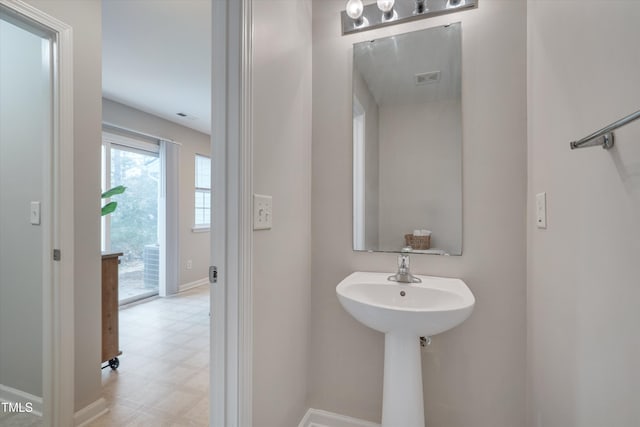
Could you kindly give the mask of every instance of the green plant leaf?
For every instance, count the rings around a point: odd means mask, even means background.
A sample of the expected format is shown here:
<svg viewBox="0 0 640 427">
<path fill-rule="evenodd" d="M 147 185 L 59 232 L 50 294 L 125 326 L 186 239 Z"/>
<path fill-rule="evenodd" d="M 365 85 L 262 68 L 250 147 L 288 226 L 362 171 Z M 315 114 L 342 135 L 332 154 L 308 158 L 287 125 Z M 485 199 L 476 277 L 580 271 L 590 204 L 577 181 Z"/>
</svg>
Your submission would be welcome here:
<svg viewBox="0 0 640 427">
<path fill-rule="evenodd" d="M 102 207 L 101 211 L 101 215 L 104 216 L 114 212 L 117 206 L 117 202 L 115 201 L 113 201 L 109 203 Z"/>
<path fill-rule="evenodd" d="M 102 192 L 101 198 L 106 199 L 104 198 L 109 198 L 115 195 L 121 194 L 125 192 L 126 188 L 125 186 L 120 185 L 115 187 L 114 187 L 103 193 Z"/>
</svg>

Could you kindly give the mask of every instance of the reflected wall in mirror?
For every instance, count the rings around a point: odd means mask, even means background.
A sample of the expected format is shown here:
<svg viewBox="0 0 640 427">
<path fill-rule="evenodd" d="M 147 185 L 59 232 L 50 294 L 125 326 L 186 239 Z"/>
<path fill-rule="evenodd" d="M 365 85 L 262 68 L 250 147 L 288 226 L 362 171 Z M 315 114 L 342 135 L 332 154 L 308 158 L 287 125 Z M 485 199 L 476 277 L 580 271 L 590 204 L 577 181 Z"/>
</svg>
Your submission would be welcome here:
<svg viewBox="0 0 640 427">
<path fill-rule="evenodd" d="M 448 25 L 354 44 L 353 71 L 353 168 L 354 250 L 390 252 L 406 251 L 445 255 L 460 255 L 462 251 L 462 113 L 461 90 L 461 22 Z"/>
</svg>

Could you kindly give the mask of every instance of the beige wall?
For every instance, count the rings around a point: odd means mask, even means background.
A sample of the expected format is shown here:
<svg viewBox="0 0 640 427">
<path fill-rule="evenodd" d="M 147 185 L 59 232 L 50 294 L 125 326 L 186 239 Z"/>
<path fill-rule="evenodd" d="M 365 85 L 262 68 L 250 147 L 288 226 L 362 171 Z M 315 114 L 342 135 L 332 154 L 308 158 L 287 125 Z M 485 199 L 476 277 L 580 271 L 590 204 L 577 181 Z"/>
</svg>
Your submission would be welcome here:
<svg viewBox="0 0 640 427">
<path fill-rule="evenodd" d="M 432 231 L 430 247 L 454 254 L 460 254 L 462 243 L 462 152 L 461 105 L 459 99 L 445 99 L 420 104 L 392 105 L 381 106 L 379 110 L 380 142 L 380 196 L 380 248 L 399 250 L 405 246 L 404 235 L 416 229 L 428 229 Z"/>
<path fill-rule="evenodd" d="M 0 384 L 37 396 L 43 396 L 43 314 L 43 273 L 42 250 L 45 224 L 52 219 L 50 206 L 46 201 L 49 192 L 42 192 L 50 183 L 50 177 L 42 170 L 47 158 L 45 154 L 52 143 L 50 136 L 52 122 L 50 69 L 42 64 L 42 37 L 0 19 Z M 28 212 L 31 201 L 41 201 L 42 213 L 42 225 L 30 225 Z"/>
<path fill-rule="evenodd" d="M 266 427 L 296 426 L 305 412 L 307 385 L 310 295 L 310 252 L 311 80 L 311 2 L 307 0 L 292 1 L 256 0 L 253 5 L 254 30 L 253 45 L 253 92 L 254 192 L 273 196 L 273 229 L 254 232 L 254 304 L 254 372 L 253 417 L 255 426 Z"/>
<path fill-rule="evenodd" d="M 100 369 L 101 349 L 101 290 L 100 267 L 101 263 L 100 244 L 100 177 L 98 172 L 100 168 L 101 115 L 101 4 L 99 0 L 76 1 L 72 0 L 28 0 L 28 3 L 73 27 L 74 83 L 74 215 L 75 251 L 74 255 L 75 271 L 74 277 L 75 321 L 75 409 L 79 410 L 99 398 L 101 390 Z"/>
<path fill-rule="evenodd" d="M 640 424 L 640 377 L 637 365 L 640 355 L 640 310 L 637 303 L 640 298 L 640 143 L 640 124 L 636 122 L 615 132 L 616 146 L 608 152 L 597 147 L 570 151 L 569 143 L 637 110 L 640 88 L 637 82 L 640 65 L 637 43 L 640 33 L 640 2 L 632 1 L 528 1 L 528 44 L 529 177 L 528 238 L 528 427 L 593 427 L 608 426 L 631 427 Z M 547 191 L 548 229 L 535 229 L 534 194 Z"/>
<path fill-rule="evenodd" d="M 210 232 L 193 232 L 194 218 L 195 153 L 210 156 L 210 136 L 191 129 L 110 100 L 103 98 L 103 118 L 104 122 L 141 132 L 177 141 L 182 144 L 179 149 L 179 260 L 179 286 L 206 278 L 208 273 Z M 187 269 L 187 260 L 192 260 L 192 269 Z"/>
<path fill-rule="evenodd" d="M 412 266 L 415 272 L 463 278 L 477 297 L 477 305 L 470 319 L 457 328 L 438 336 L 423 355 L 423 373 L 427 422 L 430 427 L 517 427 L 525 424 L 525 300 L 526 114 L 526 2 L 516 0 L 481 0 L 479 9 L 344 37 L 340 35 L 339 11 L 344 8 L 344 0 L 314 0 L 313 5 L 313 74 L 312 275 L 311 335 L 308 406 L 379 422 L 381 414 L 383 360 L 383 335 L 355 322 L 341 307 L 335 295 L 335 285 L 353 270 L 392 271 L 397 264 L 393 254 L 354 253 L 351 249 L 352 232 L 351 173 L 351 44 L 359 41 L 462 20 L 463 56 L 463 253 L 462 257 L 412 256 Z"/>
</svg>

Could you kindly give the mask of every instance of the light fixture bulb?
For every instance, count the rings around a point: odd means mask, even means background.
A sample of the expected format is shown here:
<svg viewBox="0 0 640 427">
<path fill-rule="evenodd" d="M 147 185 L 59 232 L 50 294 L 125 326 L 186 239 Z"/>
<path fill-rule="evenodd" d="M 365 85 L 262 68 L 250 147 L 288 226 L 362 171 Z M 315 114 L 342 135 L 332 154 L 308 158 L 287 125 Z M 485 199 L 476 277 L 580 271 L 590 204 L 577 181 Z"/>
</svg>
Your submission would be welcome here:
<svg viewBox="0 0 640 427">
<path fill-rule="evenodd" d="M 364 7 L 362 0 L 349 0 L 346 5 L 346 13 L 350 18 L 354 20 L 358 20 L 362 15 Z"/>
<path fill-rule="evenodd" d="M 377 5 L 378 7 L 383 13 L 388 14 L 392 11 L 395 1 L 396 0 L 377 0 Z"/>
</svg>

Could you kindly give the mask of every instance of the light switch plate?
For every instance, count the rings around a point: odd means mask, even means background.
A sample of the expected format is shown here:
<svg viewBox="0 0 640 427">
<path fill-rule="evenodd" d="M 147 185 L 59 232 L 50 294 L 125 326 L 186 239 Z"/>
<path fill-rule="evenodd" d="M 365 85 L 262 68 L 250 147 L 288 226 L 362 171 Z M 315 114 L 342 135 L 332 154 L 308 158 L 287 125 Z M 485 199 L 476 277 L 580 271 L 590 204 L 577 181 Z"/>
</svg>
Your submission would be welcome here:
<svg viewBox="0 0 640 427">
<path fill-rule="evenodd" d="M 547 193 L 543 192 L 536 195 L 536 225 L 538 228 L 545 229 L 547 228 L 547 223 L 546 200 L 546 194 Z"/>
<path fill-rule="evenodd" d="M 32 201 L 30 205 L 30 223 L 33 225 L 40 225 L 41 223 L 41 213 L 40 202 L 38 201 Z"/>
<path fill-rule="evenodd" d="M 272 228 L 272 196 L 256 194 L 254 194 L 253 204 L 254 218 L 254 230 L 264 230 Z"/>
</svg>

